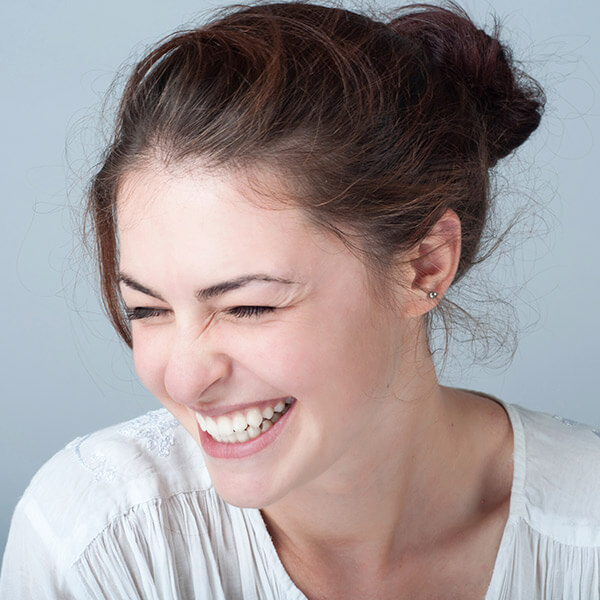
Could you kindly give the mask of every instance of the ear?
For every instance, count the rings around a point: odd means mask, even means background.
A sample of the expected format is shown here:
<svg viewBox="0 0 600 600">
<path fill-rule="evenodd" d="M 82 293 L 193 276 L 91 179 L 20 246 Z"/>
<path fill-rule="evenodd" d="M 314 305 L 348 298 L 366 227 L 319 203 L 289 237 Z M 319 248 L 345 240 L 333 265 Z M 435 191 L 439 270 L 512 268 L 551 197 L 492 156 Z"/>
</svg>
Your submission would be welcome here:
<svg viewBox="0 0 600 600">
<path fill-rule="evenodd" d="M 447 209 L 441 218 L 437 221 L 428 234 L 404 259 L 408 259 L 405 264 L 405 281 L 408 293 L 403 302 L 403 312 L 408 317 L 416 317 L 421 316 L 434 308 L 445 293 L 455 277 L 461 253 L 461 223 L 459 218 L 453 210 Z"/>
</svg>

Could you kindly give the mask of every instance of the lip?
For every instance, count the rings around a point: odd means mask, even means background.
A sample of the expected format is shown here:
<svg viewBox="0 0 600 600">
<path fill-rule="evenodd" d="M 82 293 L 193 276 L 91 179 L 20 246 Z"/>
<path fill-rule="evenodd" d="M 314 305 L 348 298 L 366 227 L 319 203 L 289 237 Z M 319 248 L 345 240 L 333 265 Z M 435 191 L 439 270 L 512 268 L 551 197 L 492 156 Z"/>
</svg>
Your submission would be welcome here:
<svg viewBox="0 0 600 600">
<path fill-rule="evenodd" d="M 212 458 L 221 459 L 239 459 L 247 457 L 261 451 L 273 443 L 278 437 L 287 423 L 288 418 L 295 408 L 296 402 L 295 398 L 286 412 L 269 430 L 255 438 L 245 442 L 231 443 L 218 442 L 198 426 L 199 437 L 202 447 L 206 454 Z M 251 406 L 259 406 L 255 404 Z"/>
<path fill-rule="evenodd" d="M 217 408 L 210 410 L 198 410 L 194 411 L 205 417 L 210 417 L 214 419 L 223 416 L 230 416 L 236 412 L 244 412 L 255 407 L 262 411 L 266 406 L 275 406 L 279 401 L 284 401 L 291 396 L 282 396 L 284 397 L 270 399 L 265 401 L 234 405 L 230 405 L 226 407 Z"/>
</svg>

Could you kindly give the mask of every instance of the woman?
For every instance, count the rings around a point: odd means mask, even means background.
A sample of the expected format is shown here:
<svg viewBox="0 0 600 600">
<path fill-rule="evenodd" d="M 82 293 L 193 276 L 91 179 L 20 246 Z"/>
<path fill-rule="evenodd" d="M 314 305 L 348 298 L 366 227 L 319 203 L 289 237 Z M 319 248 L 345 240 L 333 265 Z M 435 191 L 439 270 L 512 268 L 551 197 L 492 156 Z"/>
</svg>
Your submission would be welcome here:
<svg viewBox="0 0 600 600">
<path fill-rule="evenodd" d="M 468 391 L 439 385 L 428 341 L 429 314 L 444 309 L 444 294 L 475 264 L 489 207 L 489 172 L 537 129 L 544 101 L 537 85 L 513 67 L 507 50 L 458 11 L 426 6 L 408 7 L 388 24 L 337 8 L 290 3 L 237 8 L 202 28 L 173 36 L 138 63 L 124 91 L 113 141 L 91 186 L 89 209 L 95 228 L 104 302 L 117 332 L 132 348 L 136 370 L 145 386 L 168 408 L 72 442 L 37 474 L 15 513 L 0 588 L 5 598 L 462 598 L 600 598 L 600 483 L 596 466 L 600 453 L 598 433 Z"/>
</svg>

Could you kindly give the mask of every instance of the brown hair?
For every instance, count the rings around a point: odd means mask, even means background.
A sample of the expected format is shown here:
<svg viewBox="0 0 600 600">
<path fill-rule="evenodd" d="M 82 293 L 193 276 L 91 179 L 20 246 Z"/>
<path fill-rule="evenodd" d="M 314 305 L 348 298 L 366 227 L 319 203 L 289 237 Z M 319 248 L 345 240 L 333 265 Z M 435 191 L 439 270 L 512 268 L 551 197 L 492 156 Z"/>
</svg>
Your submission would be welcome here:
<svg viewBox="0 0 600 600">
<path fill-rule="evenodd" d="M 131 335 L 118 290 L 118 255 L 115 224 L 115 198 L 123 174 L 150 161 L 181 161 L 198 158 L 211 167 L 247 170 L 262 166 L 286 176 L 293 201 L 316 223 L 348 239 L 347 231 L 358 234 L 358 245 L 381 282 L 394 258 L 419 242 L 448 208 L 455 210 L 462 223 L 462 255 L 455 280 L 459 280 L 476 260 L 489 206 L 489 169 L 519 146 L 537 128 L 545 102 L 539 85 L 513 66 L 509 52 L 496 38 L 477 28 L 455 4 L 446 8 L 417 4 L 399 9 L 388 23 L 338 8 L 295 2 L 234 7 L 203 27 L 174 34 L 139 62 L 130 76 L 120 103 L 114 136 L 90 189 L 88 210 L 94 227 L 104 304 L 118 333 L 131 346 Z"/>
</svg>

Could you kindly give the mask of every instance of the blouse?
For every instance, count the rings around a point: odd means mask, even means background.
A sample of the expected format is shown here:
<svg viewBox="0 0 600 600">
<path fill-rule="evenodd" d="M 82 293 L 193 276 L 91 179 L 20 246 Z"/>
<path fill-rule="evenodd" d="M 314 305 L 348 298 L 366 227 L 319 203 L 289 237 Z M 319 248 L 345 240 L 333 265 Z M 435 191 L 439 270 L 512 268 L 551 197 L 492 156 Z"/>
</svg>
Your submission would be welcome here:
<svg viewBox="0 0 600 600">
<path fill-rule="evenodd" d="M 228 600 L 307 600 L 283 568 L 259 510 L 231 506 L 221 499 L 213 487 L 200 450 L 195 441 L 166 410 L 157 410 L 122 424 L 73 440 L 38 471 L 15 509 L 0 576 L 1 600 L 39 599 L 172 600 L 203 599 Z M 509 514 L 485 600 L 600 600 L 600 431 L 574 422 L 505 403 L 514 433 L 514 469 Z"/>
</svg>

